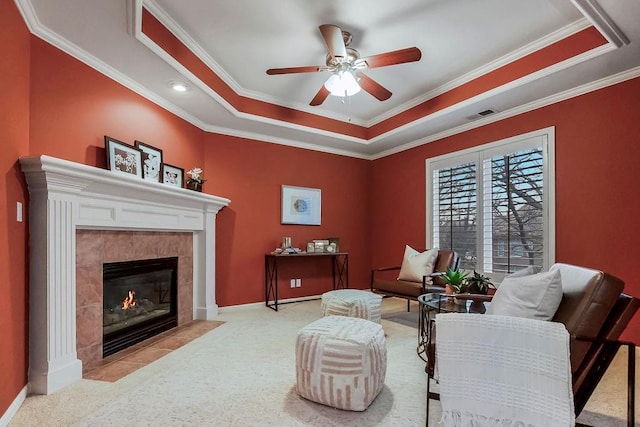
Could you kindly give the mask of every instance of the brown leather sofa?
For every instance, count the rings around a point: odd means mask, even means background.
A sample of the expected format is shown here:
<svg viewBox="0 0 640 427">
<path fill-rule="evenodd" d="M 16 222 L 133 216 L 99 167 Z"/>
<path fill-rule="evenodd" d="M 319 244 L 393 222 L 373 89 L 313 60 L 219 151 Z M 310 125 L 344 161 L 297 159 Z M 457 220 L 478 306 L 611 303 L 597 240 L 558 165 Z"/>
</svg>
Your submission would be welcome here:
<svg viewBox="0 0 640 427">
<path fill-rule="evenodd" d="M 624 282 L 620 279 L 604 272 L 566 264 L 554 264 L 550 270 L 559 269 L 562 277 L 563 297 L 553 320 L 564 324 L 570 335 L 570 352 L 575 411 L 576 416 L 580 414 L 614 357 L 620 346 L 627 345 L 631 353 L 635 354 L 635 346 L 631 343 L 625 343 L 617 340 L 640 306 L 640 300 L 623 294 Z M 427 347 L 427 362 L 426 369 L 429 379 L 433 377 L 435 365 L 435 329 L 433 324 L 430 342 Z M 629 356 L 629 396 L 630 402 L 628 410 L 629 423 L 633 423 L 634 413 L 633 405 L 634 397 L 633 379 L 635 375 L 635 361 Z M 437 394 L 428 392 L 428 398 L 438 398 Z"/>
<path fill-rule="evenodd" d="M 423 276 L 421 283 L 402 280 L 396 280 L 401 267 L 398 266 L 375 269 L 371 271 L 371 275 L 370 288 L 372 292 L 389 296 L 403 298 L 407 299 L 407 310 L 411 309 L 409 305 L 411 300 L 417 300 L 418 296 L 425 293 L 440 292 L 444 292 L 445 288 L 445 284 L 440 277 L 438 273 L 444 273 L 450 268 L 454 269 L 457 268 L 459 259 L 456 253 L 450 250 L 439 250 L 434 265 L 434 269 L 432 274 Z M 431 279 L 432 283 L 426 283 Z"/>
</svg>

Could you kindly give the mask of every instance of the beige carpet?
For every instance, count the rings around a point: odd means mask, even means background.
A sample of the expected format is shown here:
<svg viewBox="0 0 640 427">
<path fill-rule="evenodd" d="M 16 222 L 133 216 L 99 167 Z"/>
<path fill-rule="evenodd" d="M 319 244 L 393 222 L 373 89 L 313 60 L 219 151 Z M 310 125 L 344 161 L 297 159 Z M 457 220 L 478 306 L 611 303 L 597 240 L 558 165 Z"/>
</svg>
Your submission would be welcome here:
<svg viewBox="0 0 640 427">
<path fill-rule="evenodd" d="M 383 302 L 383 326 L 387 336 L 388 364 L 385 386 L 379 396 L 365 412 L 351 412 L 334 409 L 302 399 L 295 393 L 295 372 L 294 349 L 297 332 L 301 327 L 320 317 L 320 302 L 316 301 L 282 305 L 277 313 L 263 306 L 255 306 L 224 310 L 219 317 L 225 324 L 143 368 L 113 383 L 90 380 L 82 380 L 52 395 L 28 397 L 9 425 L 13 427 L 22 426 L 262 426 L 420 426 L 425 424 L 425 383 L 424 364 L 416 354 L 417 316 L 415 304 L 411 313 L 406 313 L 406 301 L 386 298 Z M 626 403 L 625 354 L 617 360 L 578 421 L 600 426 L 623 426 Z M 438 402 L 433 402 L 432 425 L 437 425 L 439 410 Z"/>
</svg>

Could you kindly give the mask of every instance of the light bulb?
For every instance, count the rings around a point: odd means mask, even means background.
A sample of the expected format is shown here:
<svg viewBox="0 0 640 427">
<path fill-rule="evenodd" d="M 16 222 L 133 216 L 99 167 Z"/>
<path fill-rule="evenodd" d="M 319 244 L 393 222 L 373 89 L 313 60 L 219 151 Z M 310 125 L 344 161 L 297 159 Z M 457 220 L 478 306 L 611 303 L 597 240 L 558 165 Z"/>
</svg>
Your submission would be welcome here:
<svg viewBox="0 0 640 427">
<path fill-rule="evenodd" d="M 361 89 L 352 73 L 348 71 L 341 71 L 330 76 L 324 84 L 325 88 L 331 93 L 331 95 L 344 97 L 345 96 L 351 96 L 357 94 Z"/>
</svg>

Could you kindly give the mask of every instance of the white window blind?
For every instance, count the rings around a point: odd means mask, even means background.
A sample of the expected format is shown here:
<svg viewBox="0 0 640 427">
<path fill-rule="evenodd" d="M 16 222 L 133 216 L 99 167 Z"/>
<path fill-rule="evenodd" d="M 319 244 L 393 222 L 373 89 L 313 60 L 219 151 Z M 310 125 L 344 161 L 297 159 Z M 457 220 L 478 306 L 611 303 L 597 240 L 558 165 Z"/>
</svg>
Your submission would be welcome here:
<svg viewBox="0 0 640 427">
<path fill-rule="evenodd" d="M 465 163 L 455 166 L 434 170 L 433 175 L 434 189 L 436 189 L 433 205 L 434 226 L 433 230 L 434 244 L 430 247 L 447 248 L 454 248 L 461 258 L 461 268 L 474 268 L 477 250 L 477 168 L 475 163 Z"/>
<path fill-rule="evenodd" d="M 427 229 L 430 236 L 427 240 L 429 247 L 452 248 L 460 257 L 460 268 L 488 273 L 497 273 L 491 276 L 498 279 L 504 274 L 522 269 L 530 265 L 542 269 L 548 269 L 554 258 L 553 225 L 553 128 L 455 153 L 427 161 L 427 204 L 431 206 Z"/>
</svg>

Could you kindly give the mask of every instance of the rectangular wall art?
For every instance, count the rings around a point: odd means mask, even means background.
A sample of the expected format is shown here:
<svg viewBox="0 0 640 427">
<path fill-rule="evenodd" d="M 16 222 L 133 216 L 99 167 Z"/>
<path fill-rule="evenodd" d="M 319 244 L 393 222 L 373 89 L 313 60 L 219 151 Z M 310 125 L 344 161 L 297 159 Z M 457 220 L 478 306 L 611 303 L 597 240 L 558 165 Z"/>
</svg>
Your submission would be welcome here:
<svg viewBox="0 0 640 427">
<path fill-rule="evenodd" d="M 321 190 L 319 189 L 282 185 L 282 209 L 281 224 L 321 225 Z"/>
</svg>

